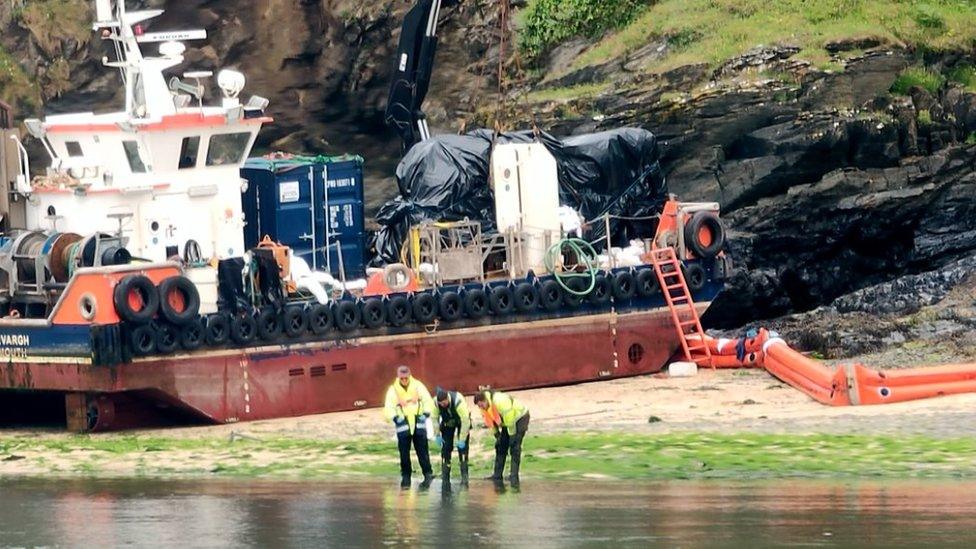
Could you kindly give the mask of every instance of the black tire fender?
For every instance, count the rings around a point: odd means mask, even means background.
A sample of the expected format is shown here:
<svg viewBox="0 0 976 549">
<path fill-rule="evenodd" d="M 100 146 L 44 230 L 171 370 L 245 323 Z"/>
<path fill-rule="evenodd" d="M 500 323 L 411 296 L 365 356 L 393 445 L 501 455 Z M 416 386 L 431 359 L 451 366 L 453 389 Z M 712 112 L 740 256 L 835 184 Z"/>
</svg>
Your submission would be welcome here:
<svg viewBox="0 0 976 549">
<path fill-rule="evenodd" d="M 613 298 L 618 301 L 626 301 L 632 299 L 636 292 L 636 283 L 634 275 L 629 271 L 620 271 L 613 275 L 612 282 Z"/>
<path fill-rule="evenodd" d="M 226 344 L 229 341 L 231 332 L 231 322 L 227 314 L 214 314 L 207 318 L 206 325 L 206 341 L 209 346 L 218 346 Z"/>
<path fill-rule="evenodd" d="M 361 316 L 363 325 L 369 329 L 376 329 L 386 325 L 386 308 L 381 298 L 368 298 L 361 302 L 360 307 Z"/>
<path fill-rule="evenodd" d="M 179 347 L 180 341 L 180 333 L 178 328 L 168 323 L 159 323 L 154 330 L 157 354 L 171 354 Z"/>
<path fill-rule="evenodd" d="M 128 334 L 128 342 L 133 355 L 138 356 L 147 356 L 153 354 L 156 349 L 156 345 L 154 327 L 148 324 L 142 324 L 133 327 Z"/>
<path fill-rule="evenodd" d="M 387 320 L 389 324 L 395 327 L 401 327 L 409 323 L 412 318 L 413 314 L 411 303 L 407 297 L 402 295 L 395 295 L 388 300 L 387 305 Z"/>
<path fill-rule="evenodd" d="M 638 294 L 642 297 L 651 297 L 660 291 L 660 286 L 656 274 L 652 268 L 646 268 L 638 271 L 635 277 L 635 287 Z"/>
<path fill-rule="evenodd" d="M 288 306 L 283 310 L 281 321 L 284 333 L 290 338 L 298 338 L 305 334 L 308 328 L 308 319 L 303 308 L 298 306 Z"/>
<path fill-rule="evenodd" d="M 437 316 L 438 312 L 438 303 L 436 297 L 429 293 L 418 293 L 413 296 L 412 303 L 413 314 L 417 323 L 422 324 L 431 324 Z"/>
<path fill-rule="evenodd" d="M 580 276 L 575 276 L 568 279 L 564 282 L 567 288 L 576 292 L 584 292 L 589 286 L 588 280 Z M 568 291 L 564 290 L 564 303 L 570 308 L 578 308 L 583 302 L 589 294 L 581 295 Z"/>
<path fill-rule="evenodd" d="M 707 259 L 715 257 L 724 247 L 726 236 L 725 230 L 721 220 L 715 213 L 707 211 L 700 211 L 695 213 L 684 227 L 684 234 L 685 244 L 697 257 Z M 702 229 L 707 229 L 711 234 L 711 242 L 706 246 L 701 238 Z"/>
<path fill-rule="evenodd" d="M 689 291 L 696 292 L 702 289 L 705 285 L 707 277 L 705 270 L 700 264 L 696 263 L 682 264 L 682 269 L 684 278 Z"/>
<path fill-rule="evenodd" d="M 604 275 L 601 274 L 596 276 L 593 289 L 587 297 L 590 302 L 596 305 L 603 305 L 609 302 L 613 294 L 613 285 L 609 279 Z"/>
<path fill-rule="evenodd" d="M 487 294 L 483 289 L 475 288 L 465 292 L 463 300 L 464 310 L 468 317 L 472 319 L 480 319 L 485 317 L 490 311 L 490 306 Z"/>
<path fill-rule="evenodd" d="M 179 330 L 179 337 L 180 347 L 187 351 L 194 351 L 202 347 L 206 339 L 207 332 L 207 328 L 200 318 L 196 318 L 191 321 L 183 325 Z"/>
<path fill-rule="evenodd" d="M 262 340 L 269 341 L 273 341 L 281 337 L 282 331 L 282 325 L 281 318 L 274 309 L 269 307 L 261 310 L 255 318 L 257 325 L 257 334 Z"/>
<path fill-rule="evenodd" d="M 126 321 L 140 324 L 149 322 L 159 310 L 160 298 L 156 288 L 152 281 L 144 275 L 135 274 L 124 277 L 115 287 L 113 291 L 113 304 L 119 317 Z M 130 301 L 130 296 L 137 297 L 141 304 L 141 308 L 136 309 Z"/>
<path fill-rule="evenodd" d="M 489 298 L 489 305 L 493 314 L 497 316 L 504 316 L 512 313 L 515 307 L 515 296 L 513 290 L 508 286 L 497 286 L 490 289 Z"/>
<path fill-rule="evenodd" d="M 340 331 L 347 332 L 357 329 L 360 325 L 362 319 L 360 310 L 356 303 L 352 301 L 341 301 L 336 303 L 333 312 L 334 321 L 336 326 Z"/>
<path fill-rule="evenodd" d="M 326 334 L 333 327 L 333 312 L 331 307 L 324 304 L 317 303 L 310 306 L 306 312 L 307 320 L 307 324 L 312 334 L 319 336 Z"/>
<path fill-rule="evenodd" d="M 528 282 L 521 282 L 515 287 L 514 294 L 514 304 L 517 311 L 521 313 L 527 313 L 535 311 L 539 305 L 539 293 L 537 288 L 532 284 Z"/>
<path fill-rule="evenodd" d="M 159 312 L 164 319 L 176 325 L 181 325 L 189 322 L 197 317 L 200 305 L 200 297 L 196 286 L 186 277 L 180 275 L 167 278 L 159 284 Z"/>
<path fill-rule="evenodd" d="M 257 323 L 254 317 L 249 314 L 243 314 L 232 317 L 230 324 L 230 337 L 236 344 L 245 345 L 252 343 L 257 336 Z"/>
<path fill-rule="evenodd" d="M 438 298 L 438 314 L 440 318 L 446 322 L 453 322 L 459 320 L 463 313 L 464 305 L 462 299 L 456 291 L 444 291 Z"/>
<path fill-rule="evenodd" d="M 563 291 L 558 282 L 552 278 L 541 283 L 539 290 L 539 298 L 542 308 L 551 312 L 559 309 L 563 299 Z"/>
</svg>

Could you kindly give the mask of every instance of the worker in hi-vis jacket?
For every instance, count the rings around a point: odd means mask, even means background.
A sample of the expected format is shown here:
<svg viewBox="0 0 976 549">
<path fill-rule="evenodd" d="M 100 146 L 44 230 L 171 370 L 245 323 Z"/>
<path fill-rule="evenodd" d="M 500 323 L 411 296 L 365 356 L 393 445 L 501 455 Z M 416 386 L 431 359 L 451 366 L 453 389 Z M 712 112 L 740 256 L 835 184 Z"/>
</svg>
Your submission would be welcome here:
<svg viewBox="0 0 976 549">
<path fill-rule="evenodd" d="M 409 367 L 402 365 L 397 368 L 397 377 L 386 393 L 384 414 L 388 421 L 393 421 L 396 431 L 400 459 L 401 487 L 409 487 L 412 473 L 410 450 L 412 442 L 424 477 L 421 487 L 427 488 L 434 478 L 429 456 L 426 423 L 427 419 L 434 411 L 433 399 L 423 383 L 412 377 Z"/>
<path fill-rule="evenodd" d="M 436 395 L 436 404 L 434 408 L 432 420 L 436 435 L 436 441 L 441 446 L 442 468 L 442 482 L 450 482 L 452 452 L 456 442 L 462 485 L 468 485 L 468 445 L 470 441 L 471 416 L 463 394 L 455 391 L 448 391 L 438 388 Z"/>
<path fill-rule="evenodd" d="M 528 408 L 523 405 L 510 396 L 500 391 L 483 391 L 474 396 L 474 402 L 481 409 L 486 425 L 493 433 L 496 439 L 494 470 L 492 476 L 486 478 L 497 482 L 502 482 L 507 453 L 511 453 L 510 483 L 517 488 L 519 484 L 519 474 L 522 442 L 529 426 L 530 416 Z"/>
</svg>

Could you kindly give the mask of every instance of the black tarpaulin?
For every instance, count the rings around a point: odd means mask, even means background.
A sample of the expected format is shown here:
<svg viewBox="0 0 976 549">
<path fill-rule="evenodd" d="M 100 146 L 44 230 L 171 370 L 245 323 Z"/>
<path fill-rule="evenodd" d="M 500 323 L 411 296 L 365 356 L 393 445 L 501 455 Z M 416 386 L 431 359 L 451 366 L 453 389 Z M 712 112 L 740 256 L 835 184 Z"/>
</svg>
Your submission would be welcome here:
<svg viewBox="0 0 976 549">
<path fill-rule="evenodd" d="M 374 240 L 375 264 L 397 262 L 410 226 L 426 221 L 454 221 L 466 218 L 480 221 L 485 233 L 494 231 L 494 201 L 489 182 L 489 163 L 493 144 L 542 142 L 557 160 L 561 204 L 578 209 L 586 220 L 596 220 L 606 214 L 629 218 L 647 217 L 658 213 L 667 195 L 667 187 L 658 163 L 659 151 L 655 137 L 648 131 L 637 128 L 625 128 L 559 140 L 545 133 L 524 132 L 496 133 L 482 129 L 463 135 L 447 135 L 437 136 L 414 146 L 398 165 L 396 173 L 400 196 L 381 207 L 376 218 L 381 227 Z M 614 244 L 623 243 L 632 238 L 652 235 L 656 225 L 655 220 L 631 220 L 618 218 L 611 221 L 611 236 Z M 601 222 L 592 224 L 584 236 L 600 247 L 606 226 Z"/>
</svg>

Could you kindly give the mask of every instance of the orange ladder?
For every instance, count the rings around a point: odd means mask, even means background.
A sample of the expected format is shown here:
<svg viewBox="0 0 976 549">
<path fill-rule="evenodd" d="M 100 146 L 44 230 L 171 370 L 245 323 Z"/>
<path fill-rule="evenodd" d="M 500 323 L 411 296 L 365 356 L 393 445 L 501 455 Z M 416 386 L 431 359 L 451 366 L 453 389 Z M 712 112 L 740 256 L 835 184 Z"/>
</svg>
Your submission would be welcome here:
<svg viewBox="0 0 976 549">
<path fill-rule="evenodd" d="M 700 367 L 712 367 L 711 353 L 706 343 L 706 337 L 701 325 L 699 317 L 686 282 L 679 262 L 672 247 L 659 248 L 655 247 L 651 253 L 651 261 L 666 303 L 671 313 L 686 360 L 696 363 Z"/>
</svg>

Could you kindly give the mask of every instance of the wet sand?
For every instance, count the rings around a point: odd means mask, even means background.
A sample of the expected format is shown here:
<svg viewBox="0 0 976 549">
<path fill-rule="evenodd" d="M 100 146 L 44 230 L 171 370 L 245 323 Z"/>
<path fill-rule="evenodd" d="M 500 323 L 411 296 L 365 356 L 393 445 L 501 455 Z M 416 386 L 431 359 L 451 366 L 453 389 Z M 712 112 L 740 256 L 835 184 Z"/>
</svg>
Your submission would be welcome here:
<svg viewBox="0 0 976 549">
<path fill-rule="evenodd" d="M 976 393 L 881 406 L 832 408 L 819 404 L 760 370 L 703 371 L 693 378 L 670 378 L 663 374 L 514 393 L 532 412 L 531 434 L 613 433 L 645 435 L 687 433 L 801 435 L 805 434 L 919 436 L 937 439 L 951 439 L 976 436 Z M 64 475 L 127 476 L 220 472 L 227 467 L 248 467 L 239 474 L 288 474 L 284 462 L 299 464 L 326 463 L 338 470 L 394 473 L 396 460 L 393 433 L 378 409 L 215 426 L 161 429 L 81 436 L 49 431 L 0 431 L 0 476 Z M 480 426 L 480 417 L 474 417 L 477 428 L 473 431 L 472 462 L 488 462 L 491 436 Z"/>
</svg>

